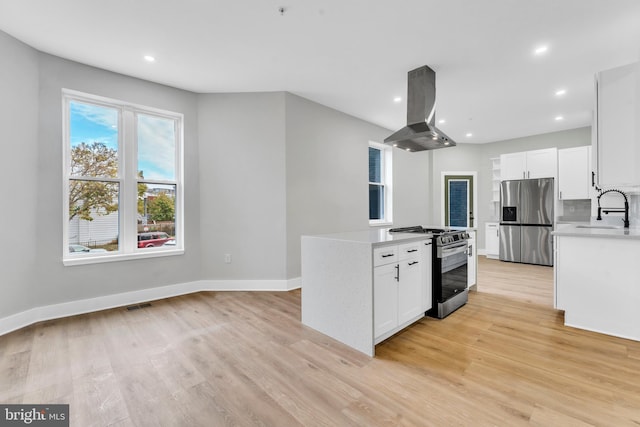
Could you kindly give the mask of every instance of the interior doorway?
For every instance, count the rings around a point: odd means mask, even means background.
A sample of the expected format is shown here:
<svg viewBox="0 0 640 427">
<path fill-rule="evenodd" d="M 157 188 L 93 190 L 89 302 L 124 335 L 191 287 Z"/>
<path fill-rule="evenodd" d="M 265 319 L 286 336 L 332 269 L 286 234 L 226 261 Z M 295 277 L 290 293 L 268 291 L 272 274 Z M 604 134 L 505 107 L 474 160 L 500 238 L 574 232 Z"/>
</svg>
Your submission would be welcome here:
<svg viewBox="0 0 640 427">
<path fill-rule="evenodd" d="M 442 172 L 442 184 L 441 188 L 442 200 L 442 224 L 446 226 L 471 228 L 476 226 L 476 221 L 475 216 L 477 195 L 474 183 L 478 180 L 476 171 L 459 172 L 455 172 Z"/>
</svg>

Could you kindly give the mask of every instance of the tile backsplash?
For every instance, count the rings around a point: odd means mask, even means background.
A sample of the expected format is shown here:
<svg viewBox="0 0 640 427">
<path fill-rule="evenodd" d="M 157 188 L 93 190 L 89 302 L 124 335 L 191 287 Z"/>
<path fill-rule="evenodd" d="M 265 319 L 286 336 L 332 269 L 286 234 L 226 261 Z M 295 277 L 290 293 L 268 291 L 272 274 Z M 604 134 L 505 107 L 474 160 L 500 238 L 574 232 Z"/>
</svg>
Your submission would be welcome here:
<svg viewBox="0 0 640 427">
<path fill-rule="evenodd" d="M 582 199 L 580 200 L 562 200 L 562 209 L 563 215 L 558 219 L 565 221 L 589 221 L 591 217 L 591 199 Z"/>
</svg>

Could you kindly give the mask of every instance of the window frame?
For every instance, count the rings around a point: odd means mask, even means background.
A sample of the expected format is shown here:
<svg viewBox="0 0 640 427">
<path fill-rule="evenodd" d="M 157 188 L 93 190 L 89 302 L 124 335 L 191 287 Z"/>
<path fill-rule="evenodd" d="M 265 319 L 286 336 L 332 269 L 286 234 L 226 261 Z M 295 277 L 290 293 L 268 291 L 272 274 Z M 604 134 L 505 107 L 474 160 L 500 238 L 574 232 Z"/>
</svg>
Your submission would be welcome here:
<svg viewBox="0 0 640 427">
<path fill-rule="evenodd" d="M 379 219 L 369 219 L 369 226 L 385 226 L 393 224 L 392 216 L 393 198 L 392 171 L 393 162 L 392 153 L 392 147 L 379 143 L 373 141 L 369 141 L 368 148 L 373 148 L 379 150 L 381 154 L 381 163 L 380 172 L 381 178 L 380 183 L 374 182 L 369 182 L 369 185 L 378 185 L 384 187 L 383 213 L 384 211 L 383 218 Z M 369 198 L 369 210 L 371 202 Z"/>
<path fill-rule="evenodd" d="M 79 265 L 178 255 L 183 255 L 185 246 L 184 227 L 184 187 L 183 182 L 184 118 L 183 114 L 68 89 L 62 89 L 62 104 L 63 184 L 63 216 L 62 261 L 65 266 Z M 99 177 L 88 179 L 103 182 L 115 182 L 119 184 L 118 219 L 118 250 L 110 252 L 69 253 L 69 182 L 73 178 L 70 172 L 71 157 L 70 124 L 70 105 L 72 101 L 111 108 L 118 110 L 118 174 L 116 178 Z M 137 248 L 137 207 L 138 197 L 137 186 L 139 181 L 154 184 L 175 185 L 175 227 L 176 245 L 171 247 Z M 175 181 L 170 181 L 138 178 L 138 163 L 137 114 L 143 114 L 175 121 Z"/>
</svg>

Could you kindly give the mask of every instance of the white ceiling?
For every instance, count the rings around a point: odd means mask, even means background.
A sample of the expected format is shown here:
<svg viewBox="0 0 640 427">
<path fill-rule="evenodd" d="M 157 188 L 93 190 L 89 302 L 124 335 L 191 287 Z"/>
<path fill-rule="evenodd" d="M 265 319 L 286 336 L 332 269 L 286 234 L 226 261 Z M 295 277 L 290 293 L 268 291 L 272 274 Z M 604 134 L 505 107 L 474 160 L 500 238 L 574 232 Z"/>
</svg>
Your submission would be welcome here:
<svg viewBox="0 0 640 427">
<path fill-rule="evenodd" d="M 446 118 L 446 123 L 437 126 L 458 142 L 488 142 L 590 125 L 593 100 L 593 73 L 640 60 L 640 0 L 179 0 L 0 0 L 0 29 L 39 50 L 90 65 L 196 92 L 233 92 L 288 91 L 395 131 L 405 125 L 407 71 L 426 64 L 436 71 L 437 119 Z M 550 47 L 545 55 L 533 56 L 534 47 L 544 43 Z M 563 98 L 553 96 L 559 87 L 568 90 Z M 144 62 L 143 55 L 155 55 L 156 63 Z M 402 103 L 393 103 L 395 96 L 402 96 Z M 563 122 L 553 119 L 562 114 Z"/>
</svg>

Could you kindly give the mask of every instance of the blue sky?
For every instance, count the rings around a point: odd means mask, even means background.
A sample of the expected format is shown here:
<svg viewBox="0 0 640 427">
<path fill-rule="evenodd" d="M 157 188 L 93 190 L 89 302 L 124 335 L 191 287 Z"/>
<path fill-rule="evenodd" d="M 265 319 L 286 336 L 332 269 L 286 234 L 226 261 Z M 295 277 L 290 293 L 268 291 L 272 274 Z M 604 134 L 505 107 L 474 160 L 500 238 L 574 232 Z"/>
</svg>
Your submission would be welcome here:
<svg viewBox="0 0 640 427">
<path fill-rule="evenodd" d="M 137 115 L 138 161 L 138 170 L 142 170 L 146 179 L 159 180 L 175 180 L 175 125 L 174 120 L 143 114 Z M 90 144 L 94 142 L 104 143 L 107 147 L 117 150 L 118 146 L 118 110 L 116 109 L 72 101 L 70 107 L 70 131 L 71 147 L 76 146 L 83 142 Z"/>
<path fill-rule="evenodd" d="M 110 148 L 117 150 L 118 138 L 118 111 L 114 109 L 75 102 L 71 102 L 70 108 L 71 144 L 72 147 L 76 146 L 83 142 L 90 144 L 95 141 L 104 143 Z"/>
</svg>

